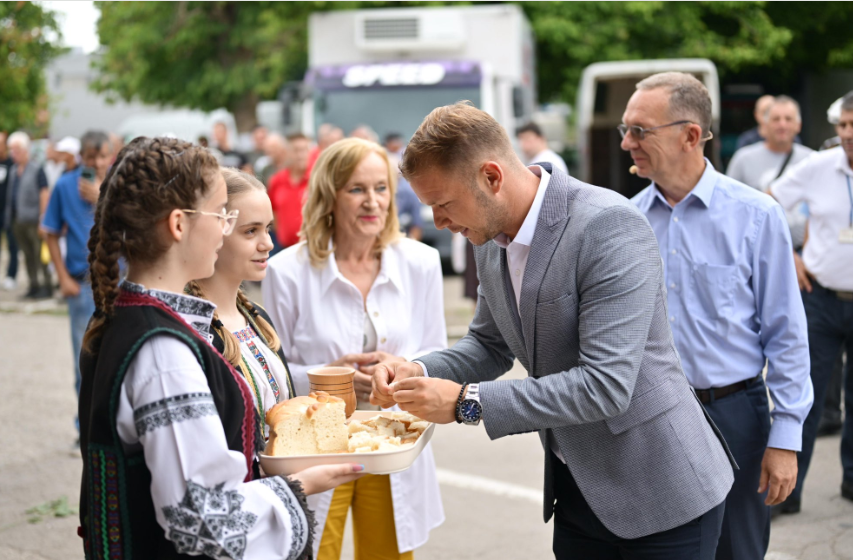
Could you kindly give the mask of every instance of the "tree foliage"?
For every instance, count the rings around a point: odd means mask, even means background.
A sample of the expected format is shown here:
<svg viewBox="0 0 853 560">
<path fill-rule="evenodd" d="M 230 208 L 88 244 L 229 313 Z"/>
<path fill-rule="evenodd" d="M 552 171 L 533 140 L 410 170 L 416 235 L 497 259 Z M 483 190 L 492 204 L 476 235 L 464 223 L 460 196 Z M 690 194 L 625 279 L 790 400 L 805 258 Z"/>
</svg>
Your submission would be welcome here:
<svg viewBox="0 0 853 560">
<path fill-rule="evenodd" d="M 760 2 L 523 2 L 537 38 L 540 87 L 540 98 L 574 100 L 581 73 L 587 65 L 601 61 L 658 58 L 708 58 L 714 61 L 723 75 L 748 68 L 780 64 L 784 59 L 793 34 L 789 29 L 775 25 Z"/>
<path fill-rule="evenodd" d="M 719 2 L 519 2 L 530 20 L 537 39 L 540 99 L 574 101 L 580 74 L 586 65 L 599 61 L 656 58 L 703 57 L 716 62 L 722 78 L 766 74 L 781 82 L 794 80 L 804 71 L 853 65 L 853 40 L 847 32 L 853 22 L 853 12 L 847 3 Z M 124 99 L 210 110 L 224 106 L 234 113 L 242 130 L 254 121 L 253 107 L 258 100 L 273 98 L 285 81 L 301 79 L 307 66 L 307 23 L 310 12 L 377 7 L 452 4 L 448 2 L 347 2 L 96 2 L 101 11 L 98 33 L 106 51 L 98 63 L 101 76 L 95 87 Z"/>
<path fill-rule="evenodd" d="M 274 98 L 285 81 L 302 79 L 307 66 L 307 34 L 308 18 L 311 12 L 402 5 L 398 2 L 103 2 L 95 2 L 101 13 L 98 28 L 100 40 L 107 50 L 97 63 L 101 75 L 95 86 L 99 91 L 110 92 L 125 100 L 137 99 L 147 103 L 190 107 L 208 111 L 224 106 L 235 114 L 239 128 L 244 130 L 254 122 L 254 107 L 259 100 Z M 406 3 L 424 5 L 430 2 Z"/>
<path fill-rule="evenodd" d="M 58 26 L 53 13 L 32 2 L 14 1 L 0 2 L 0 130 L 11 131 L 24 128 L 36 133 L 47 126 L 46 111 L 48 104 L 44 71 L 49 62 L 64 50 L 56 46 L 60 37 Z"/>
</svg>

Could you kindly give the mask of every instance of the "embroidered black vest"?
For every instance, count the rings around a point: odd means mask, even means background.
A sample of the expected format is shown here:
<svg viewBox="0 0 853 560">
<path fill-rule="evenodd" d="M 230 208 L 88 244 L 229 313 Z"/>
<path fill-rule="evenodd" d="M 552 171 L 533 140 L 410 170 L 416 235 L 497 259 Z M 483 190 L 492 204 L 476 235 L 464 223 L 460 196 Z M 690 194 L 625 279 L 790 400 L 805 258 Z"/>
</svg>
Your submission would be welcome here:
<svg viewBox="0 0 853 560">
<path fill-rule="evenodd" d="M 182 341 L 193 351 L 206 376 L 216 410 L 223 425 L 229 449 L 243 453 L 246 458 L 248 473 L 245 481 L 252 480 L 253 438 L 256 428 L 251 393 L 240 376 L 204 338 L 168 306 L 152 296 L 123 290 L 116 302 L 114 316 L 110 319 L 96 356 L 83 352 L 80 360 L 82 379 L 79 403 L 80 440 L 84 466 L 81 486 L 79 535 L 83 538 L 86 559 L 136 559 L 198 558 L 178 553 L 157 522 L 150 492 L 151 475 L 146 466 L 141 447 L 134 451 L 125 451 L 119 438 L 116 421 L 121 386 L 128 367 L 142 345 L 154 335 L 168 335 Z"/>
</svg>

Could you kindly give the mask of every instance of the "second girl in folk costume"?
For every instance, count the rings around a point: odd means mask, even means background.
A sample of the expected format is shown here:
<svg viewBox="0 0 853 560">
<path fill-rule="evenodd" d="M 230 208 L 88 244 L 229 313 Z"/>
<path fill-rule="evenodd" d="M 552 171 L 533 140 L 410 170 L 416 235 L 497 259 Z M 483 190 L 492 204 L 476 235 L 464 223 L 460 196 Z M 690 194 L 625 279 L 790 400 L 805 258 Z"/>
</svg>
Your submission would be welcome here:
<svg viewBox="0 0 853 560">
<path fill-rule="evenodd" d="M 274 247 L 269 233 L 273 222 L 273 211 L 264 185 L 252 176 L 232 168 L 220 168 L 227 188 L 228 200 L 227 211 L 239 213 L 233 232 L 224 239 L 215 267 L 214 275 L 206 279 L 191 282 L 186 290 L 192 295 L 209 300 L 216 305 L 212 325 L 212 343 L 246 380 L 253 394 L 258 428 L 256 435 L 256 451 L 261 452 L 268 429 L 264 422 L 265 413 L 274 405 L 295 396 L 289 369 L 278 337 L 266 312 L 257 304 L 249 300 L 240 288 L 243 281 L 259 281 L 265 278 L 269 251 Z"/>
</svg>

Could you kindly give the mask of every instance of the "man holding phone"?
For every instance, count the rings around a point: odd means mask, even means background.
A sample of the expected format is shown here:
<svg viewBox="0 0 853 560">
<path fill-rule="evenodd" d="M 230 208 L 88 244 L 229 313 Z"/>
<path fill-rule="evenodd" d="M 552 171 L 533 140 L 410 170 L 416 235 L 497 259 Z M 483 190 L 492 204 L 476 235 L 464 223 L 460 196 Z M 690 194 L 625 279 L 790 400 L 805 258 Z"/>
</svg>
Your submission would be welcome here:
<svg viewBox="0 0 853 560">
<path fill-rule="evenodd" d="M 89 320 L 95 309 L 88 271 L 88 241 L 90 231 L 94 224 L 94 205 L 97 200 L 100 186 L 106 175 L 112 158 L 107 133 L 99 131 L 89 131 L 80 139 L 80 153 L 82 166 L 63 174 L 57 182 L 47 207 L 41 227 L 46 234 L 46 242 L 59 280 L 60 290 L 68 305 L 75 374 L 75 386 L 79 394 L 80 385 L 79 356 L 83 336 Z M 62 235 L 66 236 L 66 254 L 64 260 L 60 251 L 59 240 Z"/>
</svg>

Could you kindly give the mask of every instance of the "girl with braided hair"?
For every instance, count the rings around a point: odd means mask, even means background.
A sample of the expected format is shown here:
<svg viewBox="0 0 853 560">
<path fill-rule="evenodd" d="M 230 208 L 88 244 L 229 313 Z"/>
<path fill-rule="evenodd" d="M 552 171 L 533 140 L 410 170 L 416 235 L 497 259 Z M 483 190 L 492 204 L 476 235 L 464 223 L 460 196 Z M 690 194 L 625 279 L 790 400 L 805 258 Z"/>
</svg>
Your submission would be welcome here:
<svg viewBox="0 0 853 560">
<path fill-rule="evenodd" d="M 273 244 L 270 232 L 273 222 L 273 209 L 264 185 L 253 176 L 232 168 L 221 168 L 228 194 L 227 210 L 239 212 L 234 230 L 224 241 L 216 262 L 214 275 L 208 278 L 192 282 L 187 287 L 187 293 L 210 301 L 217 306 L 213 316 L 213 344 L 247 381 L 255 396 L 255 406 L 258 428 L 255 433 L 261 446 L 269 432 L 264 422 L 265 412 L 277 403 L 295 396 L 289 369 L 278 337 L 265 310 L 247 298 L 241 287 L 243 281 L 262 281 L 266 275 L 267 261 Z"/>
<path fill-rule="evenodd" d="M 287 477 L 259 478 L 255 464 L 257 421 L 251 388 L 234 368 L 210 343 L 210 326 L 215 304 L 182 292 L 190 280 L 212 276 L 223 238 L 233 230 L 238 212 L 227 212 L 227 190 L 216 160 L 206 150 L 176 139 L 139 137 L 122 149 L 101 188 L 89 244 L 89 260 L 96 311 L 85 336 L 81 362 L 82 382 L 79 413 L 84 470 L 81 488 L 80 529 L 87 558 L 185 558 L 202 555 L 212 558 L 309 558 L 313 533 L 313 518 L 304 497 L 358 478 L 359 465 L 322 466 Z M 127 277 L 120 285 L 118 259 L 126 261 Z"/>
</svg>

